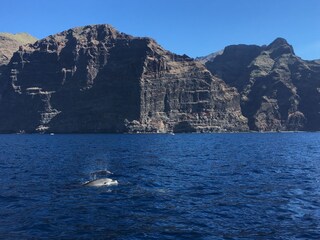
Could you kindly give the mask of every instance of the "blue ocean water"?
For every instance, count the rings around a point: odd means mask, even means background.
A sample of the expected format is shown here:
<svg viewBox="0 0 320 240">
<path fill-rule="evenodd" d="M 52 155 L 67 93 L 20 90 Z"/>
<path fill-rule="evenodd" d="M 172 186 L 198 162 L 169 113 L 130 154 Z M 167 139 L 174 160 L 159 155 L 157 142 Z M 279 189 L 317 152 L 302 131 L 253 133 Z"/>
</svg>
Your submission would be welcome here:
<svg viewBox="0 0 320 240">
<path fill-rule="evenodd" d="M 7 239 L 320 239 L 320 133 L 274 133 L 270 134 L 243 133 L 239 134 L 184 134 L 168 135 L 164 134 L 118 135 L 0 135 L 0 239 Z M 106 177 L 119 181 L 117 186 L 101 187 L 90 187 L 81 185 L 102 175 L 93 174 L 101 169 L 113 172 Z"/>
</svg>

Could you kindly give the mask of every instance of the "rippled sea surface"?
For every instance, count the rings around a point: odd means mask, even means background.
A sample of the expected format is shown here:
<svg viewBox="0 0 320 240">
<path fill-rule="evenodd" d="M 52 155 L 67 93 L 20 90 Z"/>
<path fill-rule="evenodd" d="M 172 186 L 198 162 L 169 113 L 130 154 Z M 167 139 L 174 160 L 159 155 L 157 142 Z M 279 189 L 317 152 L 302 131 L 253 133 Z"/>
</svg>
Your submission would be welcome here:
<svg viewBox="0 0 320 240">
<path fill-rule="evenodd" d="M 320 239 L 320 133 L 278 133 L 268 134 L 248 133 L 241 134 L 110 135 L 0 135 L 0 239 L 6 239 Z M 118 186 L 94 187 L 82 186 L 86 182 L 100 177 L 108 177 L 118 181 Z M 93 174 L 100 170 L 107 170 L 113 173 L 106 176 Z"/>
</svg>

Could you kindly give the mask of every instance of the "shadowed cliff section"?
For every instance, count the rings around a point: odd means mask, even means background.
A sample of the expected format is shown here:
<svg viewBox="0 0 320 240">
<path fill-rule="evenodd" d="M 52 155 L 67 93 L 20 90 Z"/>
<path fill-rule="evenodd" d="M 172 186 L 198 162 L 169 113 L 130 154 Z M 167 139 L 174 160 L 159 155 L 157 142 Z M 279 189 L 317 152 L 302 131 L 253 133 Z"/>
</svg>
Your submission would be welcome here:
<svg viewBox="0 0 320 240">
<path fill-rule="evenodd" d="M 241 115 L 239 96 L 235 89 L 228 87 L 219 78 L 213 77 L 203 65 L 186 56 L 176 55 L 165 50 L 152 39 L 135 37 L 119 32 L 109 25 L 92 25 L 72 29 L 53 35 L 29 45 L 22 47 L 14 54 L 1 78 L 0 92 L 1 96 L 0 105 L 0 132 L 7 132 L 131 132 L 186 132 L 243 131 L 247 130 L 247 120 Z"/>
<path fill-rule="evenodd" d="M 241 96 L 241 106 L 243 114 L 248 118 L 250 130 L 267 131 L 306 130 L 311 131 L 320 130 L 320 64 L 316 61 L 305 61 L 295 55 L 293 48 L 284 38 L 279 38 L 267 46 L 245 45 L 237 45 L 229 46 L 224 49 L 223 54 L 217 56 L 211 60 L 209 59 L 205 64 L 212 74 L 222 79 L 230 86 L 236 87 Z"/>
</svg>

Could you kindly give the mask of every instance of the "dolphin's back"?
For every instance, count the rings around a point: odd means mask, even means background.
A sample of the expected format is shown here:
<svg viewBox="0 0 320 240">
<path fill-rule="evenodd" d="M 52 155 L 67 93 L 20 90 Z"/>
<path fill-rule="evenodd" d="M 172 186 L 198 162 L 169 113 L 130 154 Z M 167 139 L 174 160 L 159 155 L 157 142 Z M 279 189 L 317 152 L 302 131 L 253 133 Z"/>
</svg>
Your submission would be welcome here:
<svg viewBox="0 0 320 240">
<path fill-rule="evenodd" d="M 104 186 L 111 186 L 118 185 L 118 181 L 116 180 L 114 180 L 110 178 L 102 178 L 100 179 L 99 179 L 87 182 L 82 185 L 89 186 L 99 187 Z"/>
</svg>

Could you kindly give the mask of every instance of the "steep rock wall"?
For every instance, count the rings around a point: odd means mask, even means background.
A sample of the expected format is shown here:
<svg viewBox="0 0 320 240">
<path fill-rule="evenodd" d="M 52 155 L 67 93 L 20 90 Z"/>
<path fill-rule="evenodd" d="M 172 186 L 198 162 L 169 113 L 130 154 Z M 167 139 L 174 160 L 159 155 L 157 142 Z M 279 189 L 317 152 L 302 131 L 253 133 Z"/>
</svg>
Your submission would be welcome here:
<svg viewBox="0 0 320 240">
<path fill-rule="evenodd" d="M 206 62 L 206 65 L 213 75 L 221 78 L 229 85 L 237 88 L 241 96 L 241 106 L 243 114 L 248 118 L 250 129 L 261 131 L 312 130 L 320 130 L 319 100 L 320 74 L 320 65 L 315 61 L 305 61 L 295 55 L 292 46 L 288 44 L 285 39 L 279 38 L 267 46 L 243 45 L 237 45 L 226 47 L 222 55 L 218 56 L 211 61 Z"/>
<path fill-rule="evenodd" d="M 177 132 L 240 131 L 248 130 L 246 119 L 242 116 L 239 103 L 239 96 L 235 90 L 226 86 L 220 79 L 213 77 L 205 67 L 186 56 L 180 56 L 166 51 L 152 39 L 133 37 L 117 31 L 109 25 L 92 25 L 68 30 L 20 48 L 12 57 L 0 81 L 0 132 L 164 132 L 173 131 Z"/>
</svg>

